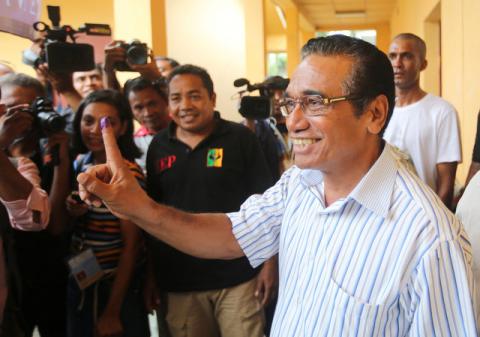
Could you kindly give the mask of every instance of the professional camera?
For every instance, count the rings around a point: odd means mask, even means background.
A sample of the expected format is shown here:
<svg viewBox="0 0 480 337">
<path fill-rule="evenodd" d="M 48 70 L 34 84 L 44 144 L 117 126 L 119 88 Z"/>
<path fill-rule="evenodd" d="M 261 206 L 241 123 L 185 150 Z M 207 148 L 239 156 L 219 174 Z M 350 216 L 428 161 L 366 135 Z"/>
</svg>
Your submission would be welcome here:
<svg viewBox="0 0 480 337">
<path fill-rule="evenodd" d="M 121 43 L 120 47 L 124 49 L 126 53 L 126 61 L 116 62 L 114 66 L 116 70 L 123 71 L 132 71 L 132 70 L 128 63 L 137 65 L 146 64 L 148 60 L 149 50 L 147 44 L 143 43 L 138 40 L 134 40 L 130 43 Z"/>
<path fill-rule="evenodd" d="M 235 87 L 239 87 L 246 86 L 246 89 L 241 91 L 238 93 L 241 97 L 239 109 L 239 113 L 244 117 L 248 119 L 265 119 L 269 117 L 273 114 L 273 90 L 285 90 L 289 83 L 289 79 L 285 79 L 279 76 L 273 76 L 260 83 L 251 85 L 248 79 L 242 78 L 237 79 L 233 83 Z M 246 93 L 250 93 L 257 90 L 259 91 L 260 96 L 255 96 L 243 95 Z"/>
<path fill-rule="evenodd" d="M 53 105 L 51 101 L 47 98 L 43 97 L 37 97 L 32 103 L 28 111 L 35 118 L 34 122 L 34 126 L 38 127 L 40 131 L 40 137 L 42 138 L 63 131 L 65 127 L 66 123 L 64 117 L 60 115 L 53 109 Z"/>
<path fill-rule="evenodd" d="M 95 24 L 87 23 L 76 31 L 69 25 L 60 26 L 60 6 L 47 6 L 48 16 L 52 24 L 52 28 L 44 22 L 38 21 L 33 24 L 34 29 L 45 34 L 45 41 L 44 48 L 39 56 L 31 51 L 24 53 L 23 58 L 23 62 L 34 67 L 38 67 L 42 63 L 47 62 L 49 69 L 54 72 L 62 72 L 85 71 L 93 69 L 95 66 L 93 45 L 87 44 L 75 43 L 75 34 L 84 32 L 88 35 L 107 36 L 111 36 L 111 30 L 108 24 Z M 72 42 L 67 42 L 68 37 Z"/>
</svg>

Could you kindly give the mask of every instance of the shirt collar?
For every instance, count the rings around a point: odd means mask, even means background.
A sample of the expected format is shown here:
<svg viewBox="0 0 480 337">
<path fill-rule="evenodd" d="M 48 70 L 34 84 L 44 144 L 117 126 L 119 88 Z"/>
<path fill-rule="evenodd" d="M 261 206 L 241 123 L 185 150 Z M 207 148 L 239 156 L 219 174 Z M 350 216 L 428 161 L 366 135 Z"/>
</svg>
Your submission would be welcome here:
<svg viewBox="0 0 480 337">
<path fill-rule="evenodd" d="M 385 218 L 388 214 L 391 203 L 398 165 L 394 157 L 391 152 L 391 146 L 385 142 L 384 149 L 379 157 L 373 165 L 348 196 L 344 199 L 353 199 L 368 209 Z M 315 188 L 323 193 L 323 176 L 320 170 L 304 169 L 301 172 L 301 181 L 305 187 L 311 187 Z"/>
<path fill-rule="evenodd" d="M 372 211 L 385 218 L 388 214 L 390 208 L 398 167 L 397 162 L 391 152 L 392 150 L 390 145 L 385 143 L 384 149 L 379 157 L 374 164 L 350 194 L 351 195 L 348 196 Z"/>
<path fill-rule="evenodd" d="M 155 135 L 155 133 L 149 130 L 144 126 L 142 126 L 144 125 L 140 126 L 138 130 L 135 132 L 134 137 L 144 137 L 150 135 Z"/>
</svg>

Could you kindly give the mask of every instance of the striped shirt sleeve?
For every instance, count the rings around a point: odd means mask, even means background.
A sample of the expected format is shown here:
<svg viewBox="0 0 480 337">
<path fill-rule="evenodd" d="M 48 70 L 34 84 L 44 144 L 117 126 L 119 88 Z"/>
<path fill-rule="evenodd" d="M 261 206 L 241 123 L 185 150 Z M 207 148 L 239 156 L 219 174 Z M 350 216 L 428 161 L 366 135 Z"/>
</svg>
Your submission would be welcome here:
<svg viewBox="0 0 480 337">
<path fill-rule="evenodd" d="M 241 207 L 239 211 L 227 214 L 232 223 L 232 231 L 252 266 L 257 267 L 271 257 L 278 253 L 280 230 L 285 209 L 285 205 L 287 198 L 287 189 L 291 171 L 289 169 L 274 186 L 269 189 L 262 195 L 254 195 L 247 199 Z"/>
<path fill-rule="evenodd" d="M 434 336 L 455 336 L 470 337 L 477 336 L 473 299 L 473 276 L 471 267 L 467 261 L 461 244 L 458 240 L 442 242 L 422 259 L 415 273 L 409 286 L 415 305 L 412 323 L 409 336 L 413 337 Z"/>
</svg>

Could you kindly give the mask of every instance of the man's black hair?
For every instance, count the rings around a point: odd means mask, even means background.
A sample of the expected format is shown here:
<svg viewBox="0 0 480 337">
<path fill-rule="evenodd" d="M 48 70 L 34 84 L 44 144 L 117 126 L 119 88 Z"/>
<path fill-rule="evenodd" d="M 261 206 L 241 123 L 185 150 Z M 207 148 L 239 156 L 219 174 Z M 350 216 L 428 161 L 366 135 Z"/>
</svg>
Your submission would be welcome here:
<svg viewBox="0 0 480 337">
<path fill-rule="evenodd" d="M 379 95 L 385 95 L 388 101 L 388 115 L 383 129 L 379 135 L 382 135 L 387 126 L 392 114 L 395 103 L 395 90 L 393 70 L 391 63 L 387 56 L 375 46 L 363 40 L 342 35 L 334 35 L 330 36 L 314 38 L 309 40 L 302 48 L 302 60 L 310 55 L 333 56 L 343 56 L 350 57 L 353 61 L 353 68 L 349 77 L 344 81 L 343 86 L 344 94 L 353 96 L 359 98 L 350 101 L 356 110 L 357 115 L 361 115 L 369 103 Z"/>
<path fill-rule="evenodd" d="M 118 111 L 120 120 L 122 123 L 126 123 L 126 130 L 124 134 L 118 138 L 117 142 L 123 157 L 130 161 L 134 161 L 134 159 L 140 157 L 141 152 L 134 142 L 133 137 L 133 133 L 134 129 L 133 124 L 133 115 L 130 106 L 122 94 L 113 90 L 99 90 L 91 93 L 85 98 L 82 101 L 75 115 L 73 123 L 73 132 L 72 141 L 74 149 L 76 153 L 86 153 L 88 150 L 82 140 L 81 133 L 81 122 L 85 108 L 90 104 L 95 103 L 104 103 L 110 105 Z"/>
<path fill-rule="evenodd" d="M 45 96 L 46 92 L 41 82 L 34 78 L 25 74 L 21 73 L 12 73 L 0 77 L 0 87 L 4 88 L 13 86 L 15 87 L 19 87 L 33 89 L 37 96 Z"/>
<path fill-rule="evenodd" d="M 210 76 L 207 71 L 203 68 L 190 64 L 182 65 L 174 68 L 167 78 L 168 85 L 175 76 L 180 75 L 189 74 L 197 76 L 200 78 L 210 97 L 214 94 L 214 87 L 213 82 Z"/>
<path fill-rule="evenodd" d="M 169 63 L 172 68 L 172 69 L 177 67 L 181 64 L 180 63 L 173 59 L 168 57 L 162 56 L 159 56 L 155 57 L 155 60 L 164 61 L 170 62 Z"/>
<path fill-rule="evenodd" d="M 166 102 L 168 102 L 168 97 L 166 83 L 163 78 L 155 81 L 150 81 L 140 76 L 133 79 L 127 80 L 124 86 L 124 93 L 127 100 L 128 100 L 130 93 L 140 91 L 145 89 L 150 88 L 157 92 L 162 99 Z"/>
</svg>

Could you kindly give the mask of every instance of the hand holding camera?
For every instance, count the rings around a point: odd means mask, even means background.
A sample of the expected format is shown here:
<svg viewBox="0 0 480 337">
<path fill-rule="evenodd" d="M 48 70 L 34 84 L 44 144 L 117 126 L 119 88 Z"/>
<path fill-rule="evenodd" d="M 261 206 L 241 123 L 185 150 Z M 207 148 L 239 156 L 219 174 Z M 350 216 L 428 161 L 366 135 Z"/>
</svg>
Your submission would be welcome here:
<svg viewBox="0 0 480 337">
<path fill-rule="evenodd" d="M 23 136 L 31 130 L 34 121 L 33 117 L 29 111 L 29 105 L 25 104 L 14 106 L 7 109 L 5 114 L 0 117 L 0 148 L 3 149 L 7 148 L 17 139 Z"/>
<path fill-rule="evenodd" d="M 139 71 L 134 67 L 138 66 L 147 65 L 150 54 L 147 45 L 137 40 L 133 40 L 130 44 L 120 40 L 116 40 L 107 45 L 105 49 L 105 63 L 104 68 L 107 72 L 115 70 L 122 71 Z"/>
<path fill-rule="evenodd" d="M 69 91 L 74 91 L 72 80 L 72 72 L 54 72 L 50 71 L 47 63 L 43 63 L 38 65 L 37 69 L 40 74 L 52 85 L 52 87 L 60 93 L 63 93 Z"/>
</svg>

